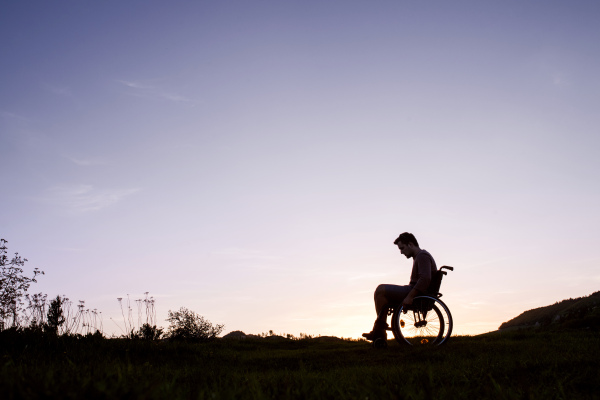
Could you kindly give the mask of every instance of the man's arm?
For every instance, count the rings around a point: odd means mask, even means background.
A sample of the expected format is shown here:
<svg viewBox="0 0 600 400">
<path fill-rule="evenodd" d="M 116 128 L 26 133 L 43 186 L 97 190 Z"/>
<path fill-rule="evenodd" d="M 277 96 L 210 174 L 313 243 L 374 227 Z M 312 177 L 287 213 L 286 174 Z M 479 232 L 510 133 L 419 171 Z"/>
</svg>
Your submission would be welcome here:
<svg viewBox="0 0 600 400">
<path fill-rule="evenodd" d="M 413 288 L 405 298 L 403 302 L 403 306 L 407 306 L 412 305 L 414 297 L 418 296 L 421 292 L 416 288 Z"/>
<path fill-rule="evenodd" d="M 411 305 L 415 296 L 425 293 L 431 281 L 431 261 L 430 257 L 423 253 L 420 253 L 417 257 L 416 261 L 417 265 L 417 280 L 414 285 L 415 285 L 409 294 L 405 298 L 402 305 Z"/>
</svg>

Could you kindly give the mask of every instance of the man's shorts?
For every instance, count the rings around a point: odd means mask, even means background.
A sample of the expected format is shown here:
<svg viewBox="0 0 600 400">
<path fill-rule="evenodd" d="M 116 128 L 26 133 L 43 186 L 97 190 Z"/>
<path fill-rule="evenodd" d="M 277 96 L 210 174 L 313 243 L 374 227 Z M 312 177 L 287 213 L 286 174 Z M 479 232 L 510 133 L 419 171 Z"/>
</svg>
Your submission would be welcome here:
<svg viewBox="0 0 600 400">
<path fill-rule="evenodd" d="M 387 284 L 383 284 L 379 286 L 384 289 L 384 294 L 390 305 L 391 304 L 401 304 L 405 298 L 411 291 L 414 287 L 406 285 L 406 286 Z"/>
</svg>

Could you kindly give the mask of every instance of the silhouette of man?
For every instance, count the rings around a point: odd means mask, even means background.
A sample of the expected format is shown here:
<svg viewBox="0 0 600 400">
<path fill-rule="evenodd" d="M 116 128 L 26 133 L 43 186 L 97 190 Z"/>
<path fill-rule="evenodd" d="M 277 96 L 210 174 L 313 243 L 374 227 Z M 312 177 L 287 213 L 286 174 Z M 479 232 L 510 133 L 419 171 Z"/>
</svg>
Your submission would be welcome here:
<svg viewBox="0 0 600 400">
<path fill-rule="evenodd" d="M 420 248 L 416 238 L 412 233 L 404 232 L 393 243 L 398 246 L 400 252 L 408 258 L 413 258 L 413 265 L 409 285 L 404 286 L 388 284 L 382 284 L 377 287 L 374 294 L 374 300 L 377 317 L 372 331 L 368 333 L 364 333 L 363 337 L 373 341 L 379 338 L 387 339 L 387 313 L 390 306 L 401 304 L 407 306 L 412 304 L 414 297 L 426 293 L 432 278 L 435 274 L 437 270 L 436 264 L 430 253 L 425 250 Z"/>
</svg>

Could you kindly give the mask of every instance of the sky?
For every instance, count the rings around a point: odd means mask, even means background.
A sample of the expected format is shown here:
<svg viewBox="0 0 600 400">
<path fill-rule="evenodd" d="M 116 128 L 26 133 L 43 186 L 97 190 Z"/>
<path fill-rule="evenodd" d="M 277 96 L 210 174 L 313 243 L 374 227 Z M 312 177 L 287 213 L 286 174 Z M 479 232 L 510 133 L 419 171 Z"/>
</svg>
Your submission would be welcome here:
<svg viewBox="0 0 600 400">
<path fill-rule="evenodd" d="M 125 325 L 117 298 L 141 299 L 147 291 L 154 298 L 158 325 L 166 327 L 167 311 L 187 307 L 229 332 L 327 335 L 357 338 L 371 329 L 374 320 L 373 291 L 379 283 L 408 285 L 412 264 L 392 243 L 402 231 L 412 232 L 439 264 L 456 267 L 442 283 L 443 299 L 452 311 L 455 334 L 474 335 L 490 331 L 526 310 L 589 294 L 600 289 L 600 132 L 600 26 L 598 1 L 283 1 L 8 1 L 0 5 L 0 237 L 6 239 L 9 251 L 27 257 L 26 273 L 37 267 L 46 272 L 29 291 L 68 297 L 102 313 L 103 329 L 109 335 L 123 334 Z"/>
</svg>

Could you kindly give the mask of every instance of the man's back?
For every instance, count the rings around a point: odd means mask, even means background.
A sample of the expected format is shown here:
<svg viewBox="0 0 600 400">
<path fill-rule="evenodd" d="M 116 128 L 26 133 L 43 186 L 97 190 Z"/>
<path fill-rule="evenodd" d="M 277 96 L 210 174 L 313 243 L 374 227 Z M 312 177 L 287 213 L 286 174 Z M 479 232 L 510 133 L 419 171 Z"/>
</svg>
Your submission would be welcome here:
<svg viewBox="0 0 600 400">
<path fill-rule="evenodd" d="M 435 261 L 428 251 L 421 249 L 414 258 L 412 271 L 409 285 L 423 293 L 427 292 L 427 290 L 431 282 L 437 271 L 437 267 Z"/>
</svg>

